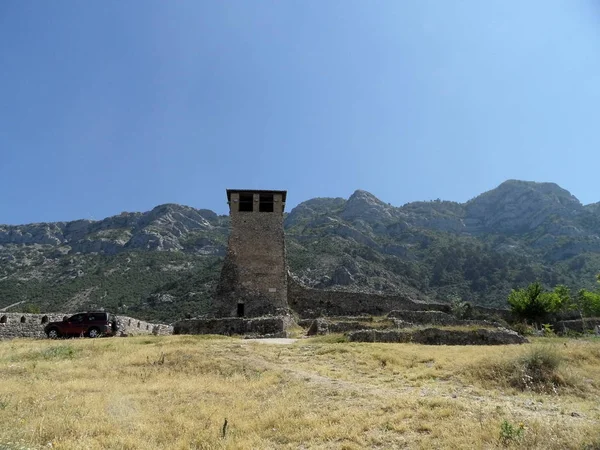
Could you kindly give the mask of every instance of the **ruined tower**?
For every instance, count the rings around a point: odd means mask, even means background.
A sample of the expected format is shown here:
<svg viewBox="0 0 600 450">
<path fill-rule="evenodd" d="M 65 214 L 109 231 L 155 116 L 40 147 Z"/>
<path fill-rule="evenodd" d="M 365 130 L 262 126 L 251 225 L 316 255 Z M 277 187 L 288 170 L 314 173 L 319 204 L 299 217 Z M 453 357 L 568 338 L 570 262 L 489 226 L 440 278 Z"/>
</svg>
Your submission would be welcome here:
<svg viewBox="0 0 600 450">
<path fill-rule="evenodd" d="M 288 314 L 289 310 L 287 296 L 287 272 L 283 224 L 283 216 L 287 191 L 249 190 L 228 189 L 227 197 L 230 210 L 231 226 L 228 248 L 212 311 L 215 317 L 256 317 L 266 315 Z"/>
</svg>

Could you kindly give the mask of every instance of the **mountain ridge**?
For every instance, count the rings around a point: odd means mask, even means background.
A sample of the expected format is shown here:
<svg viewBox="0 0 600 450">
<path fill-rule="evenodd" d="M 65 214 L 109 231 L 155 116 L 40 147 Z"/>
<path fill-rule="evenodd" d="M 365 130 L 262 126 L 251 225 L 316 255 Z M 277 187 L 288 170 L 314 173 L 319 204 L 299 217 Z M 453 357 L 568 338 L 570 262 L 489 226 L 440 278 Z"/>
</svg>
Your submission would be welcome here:
<svg viewBox="0 0 600 450">
<path fill-rule="evenodd" d="M 586 205 L 557 184 L 507 180 L 496 188 L 481 194 L 464 203 L 438 200 L 392 206 L 366 191 L 357 189 L 347 198 L 314 198 L 302 202 L 285 215 L 284 222 L 290 270 L 308 286 L 385 293 L 420 292 L 425 300 L 445 301 L 457 296 L 481 305 L 503 306 L 510 289 L 538 279 L 549 285 L 561 282 L 577 288 L 592 286 L 592 274 L 600 271 L 600 202 Z M 96 221 L 87 220 L 19 225 L 0 225 L 0 308 L 21 301 L 23 306 L 43 309 L 54 308 L 108 307 L 149 319 L 169 319 L 182 314 L 197 314 L 210 303 L 227 243 L 229 219 L 210 210 L 168 203 L 146 212 L 126 212 Z"/>
</svg>

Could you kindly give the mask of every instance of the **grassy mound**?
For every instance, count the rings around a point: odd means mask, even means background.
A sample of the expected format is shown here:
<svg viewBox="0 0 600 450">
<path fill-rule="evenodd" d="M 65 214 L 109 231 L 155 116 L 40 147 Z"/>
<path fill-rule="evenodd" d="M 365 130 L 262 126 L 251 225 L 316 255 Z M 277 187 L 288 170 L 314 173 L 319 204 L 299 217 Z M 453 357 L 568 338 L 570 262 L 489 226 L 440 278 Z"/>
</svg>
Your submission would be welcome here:
<svg viewBox="0 0 600 450">
<path fill-rule="evenodd" d="M 491 382 L 501 386 L 510 387 L 523 391 L 531 391 L 541 393 L 555 393 L 560 389 L 568 388 L 576 390 L 586 389 L 581 379 L 574 373 L 566 370 L 567 357 L 554 346 L 537 344 L 531 347 L 521 354 L 511 356 L 498 359 L 491 359 L 469 366 L 468 370 L 479 380 L 487 383 Z"/>
</svg>

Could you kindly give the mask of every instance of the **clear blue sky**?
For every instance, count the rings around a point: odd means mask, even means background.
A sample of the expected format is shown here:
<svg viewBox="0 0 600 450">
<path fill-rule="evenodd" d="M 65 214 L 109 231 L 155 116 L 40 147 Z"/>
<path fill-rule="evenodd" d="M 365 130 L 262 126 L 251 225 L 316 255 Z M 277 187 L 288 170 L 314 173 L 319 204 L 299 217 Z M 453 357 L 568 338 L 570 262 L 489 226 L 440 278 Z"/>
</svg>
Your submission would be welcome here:
<svg viewBox="0 0 600 450">
<path fill-rule="evenodd" d="M 438 198 L 463 202 L 509 178 L 556 182 L 586 203 L 600 201 L 600 3 L 594 0 L 426 0 L 146 1 L 39 1 L 1 0 L 0 11 L 0 223 L 11 224 L 104 217 L 126 211 L 145 211 L 161 203 L 174 202 L 226 213 L 225 188 L 288 189 L 288 209 L 311 197 L 348 196 L 356 189 L 365 189 L 393 205 Z"/>
</svg>

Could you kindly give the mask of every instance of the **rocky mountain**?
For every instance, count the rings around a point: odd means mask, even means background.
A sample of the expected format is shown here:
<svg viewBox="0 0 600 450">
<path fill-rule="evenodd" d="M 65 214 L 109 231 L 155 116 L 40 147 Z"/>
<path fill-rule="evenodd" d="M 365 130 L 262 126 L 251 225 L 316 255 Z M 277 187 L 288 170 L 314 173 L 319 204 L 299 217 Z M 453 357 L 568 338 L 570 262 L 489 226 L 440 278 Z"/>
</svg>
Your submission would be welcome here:
<svg viewBox="0 0 600 450">
<path fill-rule="evenodd" d="M 147 213 L 125 213 L 99 221 L 81 220 L 71 222 L 45 223 L 16 226 L 0 225 L 0 245 L 49 245 L 68 253 L 91 253 L 114 254 L 124 251 L 137 249 L 152 250 L 183 250 L 184 246 L 178 239 L 187 238 L 197 232 L 215 231 L 218 236 L 227 232 L 228 220 L 209 210 L 197 210 L 193 208 L 174 204 L 160 205 Z M 216 253 L 220 252 L 207 241 L 200 243 L 205 252 Z"/>
<path fill-rule="evenodd" d="M 503 306 L 510 289 L 539 279 L 549 285 L 563 283 L 575 288 L 594 286 L 594 274 L 600 272 L 600 203 L 584 206 L 567 191 L 555 184 L 511 180 L 465 203 L 444 201 L 416 202 L 397 207 L 385 203 L 366 191 L 357 190 L 348 198 L 316 198 L 303 202 L 286 215 L 285 226 L 290 270 L 305 283 L 313 287 L 386 292 L 409 292 L 424 299 L 446 301 L 456 296 L 483 305 Z M 85 220 L 15 226 L 0 225 L 0 310 L 76 310 L 86 308 L 103 307 L 149 319 L 172 320 L 187 314 L 197 315 L 206 308 L 212 297 L 226 248 L 229 218 L 210 211 L 167 203 L 144 213 L 124 213 L 99 221 Z"/>
</svg>

